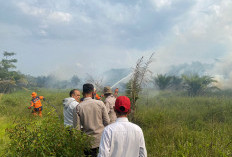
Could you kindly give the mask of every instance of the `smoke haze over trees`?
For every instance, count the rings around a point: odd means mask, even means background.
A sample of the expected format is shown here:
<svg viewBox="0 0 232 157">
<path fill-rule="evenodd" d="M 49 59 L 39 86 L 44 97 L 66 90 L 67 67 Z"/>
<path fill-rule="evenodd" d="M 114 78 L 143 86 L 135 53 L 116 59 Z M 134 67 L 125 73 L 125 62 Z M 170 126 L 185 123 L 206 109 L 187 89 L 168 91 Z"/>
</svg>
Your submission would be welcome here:
<svg viewBox="0 0 232 157">
<path fill-rule="evenodd" d="M 167 72 L 159 73 L 152 71 L 154 74 L 152 83 L 148 84 L 147 88 L 153 88 L 154 86 L 159 87 L 155 89 L 163 90 L 167 89 L 172 90 L 179 90 L 183 89 L 183 81 L 186 80 L 185 78 L 193 76 L 198 76 L 199 78 L 207 76 L 214 79 L 214 85 L 222 89 L 230 88 L 229 80 L 231 80 L 232 73 L 230 73 L 230 65 L 231 63 L 228 59 L 224 62 L 215 60 L 215 62 L 210 64 L 197 61 L 190 63 L 185 63 L 177 65 L 171 66 Z M 30 75 L 23 74 L 16 70 L 17 68 L 15 63 L 17 63 L 16 54 L 12 52 L 5 52 L 2 54 L 3 58 L 0 63 L 0 80 L 1 92 L 8 92 L 13 91 L 17 89 L 30 88 L 32 87 L 47 88 L 65 89 L 70 88 L 82 88 L 82 84 L 88 81 L 82 77 L 77 73 L 73 73 L 71 78 L 62 80 L 54 74 L 50 74 L 46 76 L 39 76 L 35 77 Z M 124 91 L 126 87 L 126 83 L 129 81 L 129 77 L 124 80 L 123 78 L 127 77 L 131 72 L 131 68 L 124 68 L 118 69 L 114 68 L 116 69 L 111 69 L 101 74 L 101 80 L 100 86 L 111 86 L 113 85 L 122 79 L 114 88 L 118 88 L 122 91 Z M 90 76 L 94 79 L 98 78 L 94 76 Z M 220 71 L 220 68 L 224 68 L 224 70 Z"/>
</svg>

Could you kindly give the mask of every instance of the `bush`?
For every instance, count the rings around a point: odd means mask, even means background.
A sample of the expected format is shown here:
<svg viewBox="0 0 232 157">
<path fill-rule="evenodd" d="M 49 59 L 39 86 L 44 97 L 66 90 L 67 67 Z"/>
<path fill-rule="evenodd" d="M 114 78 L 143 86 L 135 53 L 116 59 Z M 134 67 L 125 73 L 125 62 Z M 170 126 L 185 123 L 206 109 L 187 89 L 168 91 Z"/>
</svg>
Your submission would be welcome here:
<svg viewBox="0 0 232 157">
<path fill-rule="evenodd" d="M 8 156 L 84 156 L 84 150 L 90 149 L 92 138 L 85 134 L 79 131 L 73 129 L 65 128 L 62 124 L 57 116 L 55 116 L 54 112 L 51 112 L 46 115 L 46 118 L 33 117 L 32 122 L 24 121 L 24 120 L 18 124 L 14 128 L 6 129 L 7 134 L 10 138 L 10 142 L 5 150 L 5 155 Z"/>
</svg>

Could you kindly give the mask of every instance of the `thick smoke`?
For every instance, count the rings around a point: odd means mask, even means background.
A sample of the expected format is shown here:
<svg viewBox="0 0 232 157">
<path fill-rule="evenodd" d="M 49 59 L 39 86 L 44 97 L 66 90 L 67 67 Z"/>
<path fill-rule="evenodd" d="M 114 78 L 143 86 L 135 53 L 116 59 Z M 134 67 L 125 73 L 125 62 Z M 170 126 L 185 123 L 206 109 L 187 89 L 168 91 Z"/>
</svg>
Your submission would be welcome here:
<svg viewBox="0 0 232 157">
<path fill-rule="evenodd" d="M 224 57 L 225 58 L 218 59 L 214 59 L 216 60 L 212 63 L 203 63 L 199 61 L 195 61 L 190 63 L 185 63 L 174 65 L 169 66 L 168 70 L 160 70 L 163 72 L 155 71 L 157 70 L 153 71 L 153 73 L 154 75 L 159 74 L 165 74 L 170 75 L 181 76 L 182 74 L 186 75 L 197 74 L 201 76 L 206 75 L 213 77 L 213 78 L 218 82 L 213 85 L 215 85 L 221 89 L 232 89 L 232 52 L 231 54 Z"/>
<path fill-rule="evenodd" d="M 210 73 L 214 76 L 217 81 L 218 81 L 217 86 L 222 89 L 227 89 L 232 88 L 232 53 L 225 57 L 226 58 L 221 59 L 215 63 L 214 67 Z"/>
<path fill-rule="evenodd" d="M 166 64 L 162 61 L 154 62 L 154 66 L 150 67 L 154 77 L 157 74 L 163 74 L 179 76 L 181 77 L 181 75 L 197 74 L 201 76 L 206 75 L 211 76 L 218 81 L 215 85 L 221 89 L 227 89 L 232 88 L 232 53 L 226 57 L 219 59 L 215 59 L 214 63 L 203 63 L 199 61 L 169 65 Z M 75 86 L 81 88 L 82 84 L 86 82 L 84 78 L 82 73 L 78 70 L 73 70 L 72 71 L 73 67 L 69 67 L 69 68 L 65 70 L 61 68 L 55 72 L 51 75 L 47 76 L 47 78 L 41 78 L 38 80 L 48 87 L 71 88 Z M 129 67 L 124 69 L 111 69 L 102 73 L 100 76 L 102 77 L 102 86 L 112 86 L 120 80 L 130 74 L 131 70 Z M 120 82 L 117 86 L 121 89 L 125 88 L 125 84 L 129 81 L 129 78 Z M 72 78 L 75 75 L 80 78 L 80 81 L 75 85 L 75 81 L 71 82 Z M 97 79 L 96 75 L 93 75 L 93 78 Z M 97 74 L 95 72 L 91 74 Z"/>
<path fill-rule="evenodd" d="M 184 75 L 197 74 L 201 76 L 204 75 L 206 75 L 207 71 L 215 65 L 211 64 L 205 63 L 198 62 L 200 61 L 196 61 L 191 63 L 190 64 L 186 63 L 171 66 L 169 71 L 166 73 L 169 75 L 173 75 L 180 76 L 184 74 Z"/>
</svg>

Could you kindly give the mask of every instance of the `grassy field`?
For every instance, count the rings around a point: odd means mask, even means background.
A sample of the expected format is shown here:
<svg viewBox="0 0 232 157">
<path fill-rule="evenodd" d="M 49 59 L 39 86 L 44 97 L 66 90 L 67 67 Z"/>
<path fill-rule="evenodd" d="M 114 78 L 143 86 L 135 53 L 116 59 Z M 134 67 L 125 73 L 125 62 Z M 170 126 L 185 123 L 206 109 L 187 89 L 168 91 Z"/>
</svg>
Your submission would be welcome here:
<svg viewBox="0 0 232 157">
<path fill-rule="evenodd" d="M 139 99 L 137 113 L 136 111 L 134 122 L 143 128 L 148 154 L 149 157 L 162 157 L 179 156 L 183 157 L 188 156 L 192 157 L 207 156 L 216 157 L 220 156 L 224 157 L 228 156 L 232 156 L 232 97 L 200 97 L 168 96 L 169 95 L 161 96 L 160 95 L 151 97 L 148 99 L 143 96 Z M 30 113 L 31 111 L 26 108 L 29 106 L 31 90 L 27 92 L 20 92 L 4 95 L 0 95 L 0 154 L 3 154 L 5 149 L 11 141 L 5 132 L 5 128 L 13 128 L 18 124 L 29 121 L 38 121 L 43 122 L 41 119 L 32 117 Z M 62 100 L 68 96 L 68 91 L 52 91 L 42 90 L 37 92 L 48 99 L 44 103 L 44 120 L 51 110 L 53 110 L 59 115 L 61 120 L 59 122 L 62 126 Z"/>
<path fill-rule="evenodd" d="M 139 124 L 143 128 L 149 156 L 192 156 L 198 157 L 213 156 L 217 157 L 220 156 L 232 156 L 232 124 L 232 98 L 225 98 L 199 97 L 195 98 L 183 97 L 170 97 L 166 98 L 156 97 L 149 100 L 149 105 L 144 105 L 142 100 L 140 100 L 140 105 L 136 117 L 135 123 Z"/>
</svg>

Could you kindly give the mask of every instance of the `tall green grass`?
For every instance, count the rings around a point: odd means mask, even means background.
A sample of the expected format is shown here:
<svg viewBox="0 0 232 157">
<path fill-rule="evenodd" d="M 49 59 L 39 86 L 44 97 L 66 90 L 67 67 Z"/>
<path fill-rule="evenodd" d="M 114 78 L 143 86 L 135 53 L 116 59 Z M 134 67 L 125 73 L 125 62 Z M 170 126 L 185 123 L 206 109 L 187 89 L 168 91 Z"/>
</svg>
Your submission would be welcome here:
<svg viewBox="0 0 232 157">
<path fill-rule="evenodd" d="M 209 156 L 232 156 L 232 106 L 232 98 L 226 98 L 223 99 L 211 97 L 196 97 L 192 98 L 188 97 L 161 97 L 157 96 L 149 100 L 149 105 L 146 105 L 145 100 L 140 99 L 137 112 L 135 122 L 143 128 L 147 148 L 149 156 L 168 156 L 193 156 L 197 157 L 202 156 L 202 157 Z"/>
</svg>

